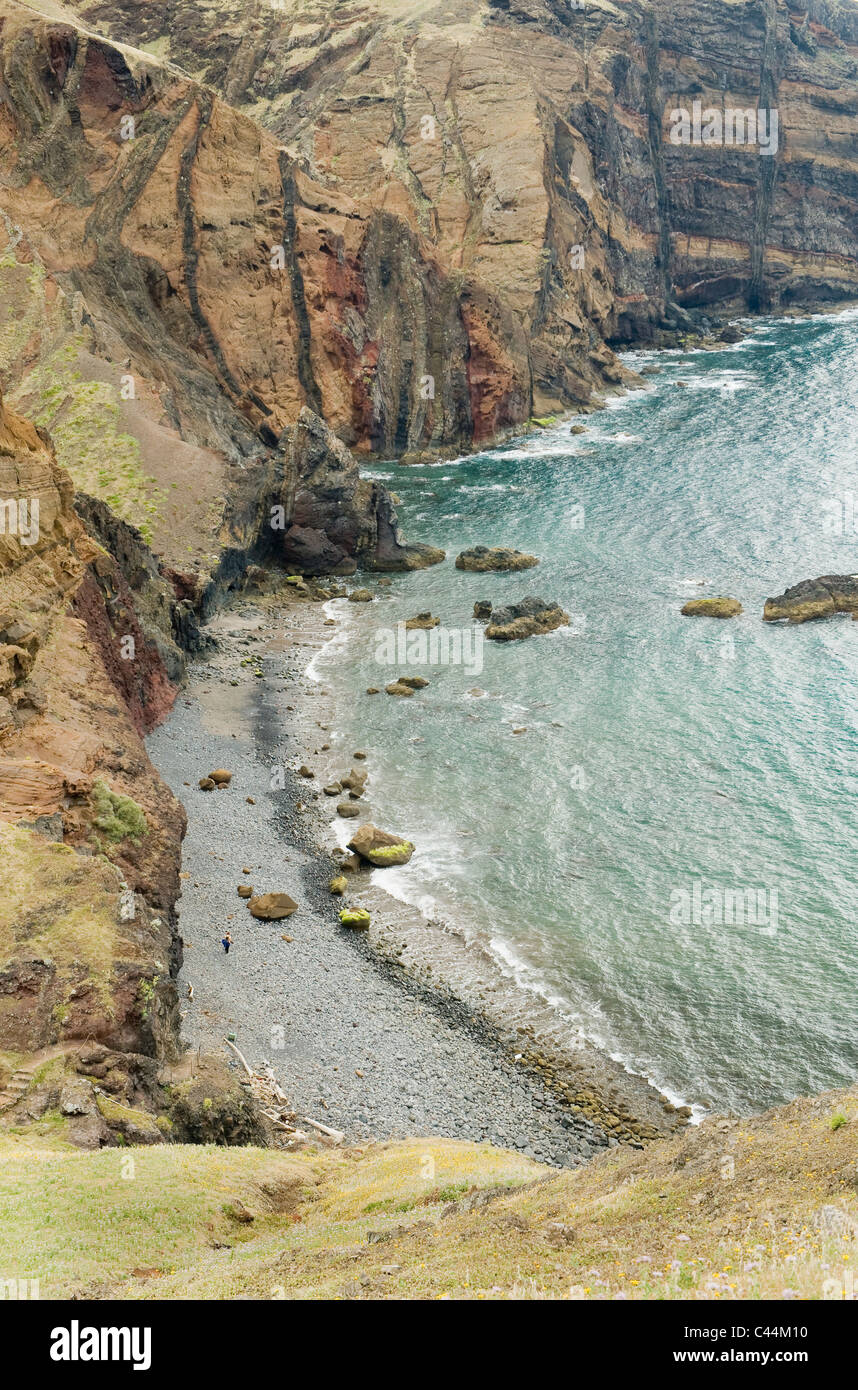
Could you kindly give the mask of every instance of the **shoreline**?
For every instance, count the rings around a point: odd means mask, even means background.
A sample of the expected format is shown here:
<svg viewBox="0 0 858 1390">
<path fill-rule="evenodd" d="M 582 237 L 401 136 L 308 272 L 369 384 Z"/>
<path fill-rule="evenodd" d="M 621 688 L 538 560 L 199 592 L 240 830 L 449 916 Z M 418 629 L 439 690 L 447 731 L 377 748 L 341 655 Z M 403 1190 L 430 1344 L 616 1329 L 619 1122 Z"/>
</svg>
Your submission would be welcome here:
<svg viewBox="0 0 858 1390">
<path fill-rule="evenodd" d="M 151 758 L 188 810 L 179 927 L 187 951 L 178 982 L 183 1011 L 183 1033 L 190 1046 L 225 1051 L 223 1038 L 231 1030 L 251 1063 L 270 1062 L 296 1108 L 344 1131 L 349 1142 L 430 1134 L 489 1141 L 560 1166 L 573 1166 L 620 1142 L 640 1147 L 683 1126 L 688 1118 L 646 1081 L 578 1037 L 549 1005 L 505 976 L 489 952 L 394 897 L 365 873 L 351 876 L 345 898 L 332 898 L 327 885 L 337 871 L 332 851 L 342 838 L 333 803 L 320 790 L 336 767 L 352 759 L 337 731 L 333 696 L 308 670 L 340 626 L 330 626 L 325 604 L 279 593 L 242 596 L 219 611 L 206 630 L 218 643 L 211 654 L 194 663 L 172 714 L 146 741 Z M 255 922 L 236 893 L 245 867 L 256 892 L 287 891 L 300 905 L 295 915 L 282 922 Z M 340 927 L 337 911 L 345 904 L 369 908 L 372 923 L 367 934 Z M 235 772 L 225 792 L 205 793 L 195 783 L 217 765 Z M 385 823 L 367 792 L 361 819 Z M 236 941 L 228 959 L 218 944 L 227 925 Z M 270 769 L 277 767 L 282 786 L 272 791 Z M 303 763 L 316 774 L 309 780 L 296 775 Z"/>
</svg>

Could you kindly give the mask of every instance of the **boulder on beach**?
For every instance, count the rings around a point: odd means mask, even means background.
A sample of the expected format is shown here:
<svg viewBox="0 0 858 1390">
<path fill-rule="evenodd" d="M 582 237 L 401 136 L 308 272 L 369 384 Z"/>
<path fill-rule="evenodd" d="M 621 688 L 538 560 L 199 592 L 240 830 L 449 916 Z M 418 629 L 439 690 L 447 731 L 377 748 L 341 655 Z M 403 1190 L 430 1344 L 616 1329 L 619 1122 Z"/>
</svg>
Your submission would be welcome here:
<svg viewBox="0 0 858 1390">
<path fill-rule="evenodd" d="M 237 888 L 238 896 L 243 899 L 250 899 L 253 895 L 253 889 L 251 885 L 241 884 Z"/>
<path fill-rule="evenodd" d="M 473 612 L 475 619 L 483 621 L 487 621 L 491 618 L 492 610 L 492 604 L 489 600 L 475 601 Z"/>
<path fill-rule="evenodd" d="M 225 769 L 216 769 L 208 774 L 209 778 L 218 786 L 223 786 L 227 785 L 231 782 L 233 773 Z"/>
<path fill-rule="evenodd" d="M 215 790 L 217 784 L 209 777 L 204 777 L 199 780 L 198 785 L 200 789 L 207 792 Z"/>
<path fill-rule="evenodd" d="M 685 616 L 707 616 L 720 619 L 726 619 L 743 613 L 743 605 L 736 599 L 725 596 L 713 596 L 686 601 L 681 610 L 681 614 Z"/>
<path fill-rule="evenodd" d="M 314 772 L 305 765 L 302 765 L 298 770 L 298 775 L 309 780 L 315 776 Z"/>
<path fill-rule="evenodd" d="M 348 848 L 361 858 L 378 867 L 401 865 L 409 861 L 414 851 L 415 846 L 403 837 L 386 832 L 370 824 L 363 824 L 348 843 Z"/>
<path fill-rule="evenodd" d="M 347 789 L 351 792 L 360 795 L 363 793 L 368 776 L 367 770 L 351 768 L 349 773 L 341 778 L 341 784 L 343 789 Z"/>
<path fill-rule="evenodd" d="M 536 597 L 528 597 L 517 603 L 493 610 L 485 635 L 489 640 L 506 641 L 518 640 L 547 632 L 570 623 L 570 617 L 555 602 L 548 602 Z"/>
<path fill-rule="evenodd" d="M 342 785 L 338 782 L 334 782 L 323 787 L 324 794 L 328 796 L 335 796 L 340 795 L 343 790 Z"/>
<path fill-rule="evenodd" d="M 352 801 L 338 803 L 336 809 L 339 816 L 343 818 L 356 818 L 362 814 L 362 808 Z"/>
<path fill-rule="evenodd" d="M 248 903 L 251 914 L 256 918 L 264 920 L 278 920 L 289 917 L 298 909 L 298 905 L 288 894 L 273 892 L 256 897 L 252 897 Z"/>
<path fill-rule="evenodd" d="M 333 878 L 329 884 L 329 890 L 332 895 L 341 896 L 345 893 L 347 886 L 347 880 L 345 876 L 341 874 Z"/>
<path fill-rule="evenodd" d="M 367 929 L 370 924 L 370 913 L 365 909 L 358 908 L 354 909 L 343 909 L 339 914 L 339 918 L 341 925 L 355 929 Z"/>
<path fill-rule="evenodd" d="M 432 615 L 429 611 L 418 613 L 416 616 L 406 620 L 405 625 L 406 630 L 429 630 L 440 625 L 441 619 Z"/>
<path fill-rule="evenodd" d="M 787 590 L 780 596 L 767 599 L 764 606 L 763 620 L 767 622 L 786 620 L 794 624 L 832 616 L 840 612 L 847 612 L 858 618 L 858 575 L 827 575 L 816 579 L 803 581 Z"/>
<path fill-rule="evenodd" d="M 464 571 L 479 572 L 521 571 L 536 566 L 539 562 L 538 557 L 505 547 L 476 546 L 460 552 L 455 561 L 456 568 Z"/>
</svg>

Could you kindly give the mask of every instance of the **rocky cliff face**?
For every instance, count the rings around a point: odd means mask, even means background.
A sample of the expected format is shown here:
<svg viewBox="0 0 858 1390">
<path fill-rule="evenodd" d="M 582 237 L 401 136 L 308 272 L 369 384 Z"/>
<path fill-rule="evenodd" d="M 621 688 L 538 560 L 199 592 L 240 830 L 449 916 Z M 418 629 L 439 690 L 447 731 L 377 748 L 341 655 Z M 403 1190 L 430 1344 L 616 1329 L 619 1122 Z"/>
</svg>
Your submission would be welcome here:
<svg viewBox="0 0 858 1390">
<path fill-rule="evenodd" d="M 618 382 L 621 375 L 604 343 L 656 340 L 688 324 L 682 310 L 724 313 L 834 302 L 855 294 L 858 247 L 855 147 L 858 128 L 858 12 L 851 0 L 535 0 L 462 0 L 454 6 L 283 0 L 253 6 L 220 0 L 202 11 L 190 0 L 172 0 L 156 9 L 132 0 L 76 0 L 73 9 L 95 28 L 152 47 L 204 81 L 275 134 L 333 198 L 352 197 L 368 220 L 352 261 L 347 248 L 336 298 L 349 304 L 327 307 L 343 344 L 338 363 L 353 395 L 347 427 L 343 401 L 318 377 L 323 413 L 346 438 L 392 452 L 489 437 L 533 411 L 590 402 L 594 388 Z M 670 113 L 695 104 L 721 112 L 776 111 L 779 131 L 770 155 L 758 141 L 740 145 L 699 138 L 672 143 Z M 438 289 L 417 304 L 405 277 L 419 254 Z M 425 372 L 435 377 L 435 403 L 424 402 L 415 388 Z M 372 382 L 367 396 L 355 381 L 355 363 Z"/>
<path fill-rule="evenodd" d="M 173 978 L 178 961 L 171 930 L 185 814 L 150 765 L 139 734 L 165 714 L 175 693 L 163 658 L 172 646 L 168 632 L 158 645 L 146 636 L 134 606 L 132 590 L 119 564 L 88 535 L 74 509 L 72 480 L 58 468 L 48 438 L 6 408 L 0 399 L 0 802 L 0 852 L 4 869 L 0 900 L 0 1050 L 29 1051 L 74 1038 L 96 1038 L 124 1051 L 169 1054 L 176 1050 L 178 1018 Z"/>
<path fill-rule="evenodd" d="M 266 549 L 269 505 L 286 493 L 300 509 L 288 523 L 307 531 L 307 490 L 291 487 L 288 438 L 303 409 L 314 412 L 356 453 L 414 458 L 488 443 L 533 416 L 568 407 L 588 409 L 628 379 L 611 345 L 666 341 L 740 311 L 840 302 L 858 286 L 858 34 L 853 3 L 817 0 L 806 14 L 779 0 L 578 0 L 465 0 L 459 5 L 271 4 L 75 0 L 45 20 L 13 0 L 0 0 L 0 208 L 8 238 L 0 279 L 16 309 L 0 343 L 0 370 L 19 407 L 49 428 L 79 484 L 141 527 L 184 591 L 205 607 L 207 593 L 232 582 L 254 550 Z M 725 145 L 702 139 L 700 113 L 777 114 L 777 141 Z M 369 511 L 344 528 L 369 537 L 391 505 L 379 489 L 351 493 Z M 673 143 L 671 112 L 699 106 L 687 143 Z M 308 561 L 344 548 L 328 530 Z M 100 455 L 98 438 L 110 438 L 113 473 Z"/>
</svg>

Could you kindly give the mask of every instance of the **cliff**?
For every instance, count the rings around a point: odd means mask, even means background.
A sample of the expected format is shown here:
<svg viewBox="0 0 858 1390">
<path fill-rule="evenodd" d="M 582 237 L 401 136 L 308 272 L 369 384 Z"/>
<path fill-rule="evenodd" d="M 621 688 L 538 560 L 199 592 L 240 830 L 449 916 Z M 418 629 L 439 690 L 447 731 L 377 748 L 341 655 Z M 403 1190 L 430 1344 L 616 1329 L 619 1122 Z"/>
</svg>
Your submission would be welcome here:
<svg viewBox="0 0 858 1390">
<path fill-rule="evenodd" d="M 26 1053 L 75 1038 L 97 1038 L 130 1052 L 172 1054 L 177 1046 L 176 994 L 172 976 L 179 964 L 171 930 L 185 813 L 150 765 L 139 735 L 165 715 L 176 693 L 163 656 L 182 661 L 167 629 L 157 645 L 142 629 L 127 580 L 119 564 L 88 535 L 74 509 L 71 478 L 58 468 L 49 438 L 6 408 L 0 397 L 0 497 L 4 502 L 0 540 L 0 834 L 4 871 L 0 900 L 0 1049 Z"/>
<path fill-rule="evenodd" d="M 858 102 L 858 25 L 854 4 L 827 0 L 801 5 L 772 0 L 464 0 L 456 5 L 299 3 L 198 5 L 179 0 L 154 8 L 131 0 L 76 0 L 72 10 L 95 29 L 148 48 L 198 78 L 271 132 L 313 181 L 295 185 L 317 208 L 315 248 L 303 239 L 309 211 L 296 203 L 294 285 L 303 280 L 309 350 L 302 380 L 306 398 L 349 443 L 389 454 L 483 442 L 528 416 L 567 406 L 585 408 L 624 377 L 606 344 L 667 340 L 712 316 L 835 303 L 855 295 Z M 777 112 L 777 139 L 743 144 L 672 143 L 671 113 L 695 104 L 721 112 Z M 351 239 L 337 240 L 346 205 L 357 220 Z M 434 400 L 420 394 L 426 375 L 433 377 Z"/>
</svg>

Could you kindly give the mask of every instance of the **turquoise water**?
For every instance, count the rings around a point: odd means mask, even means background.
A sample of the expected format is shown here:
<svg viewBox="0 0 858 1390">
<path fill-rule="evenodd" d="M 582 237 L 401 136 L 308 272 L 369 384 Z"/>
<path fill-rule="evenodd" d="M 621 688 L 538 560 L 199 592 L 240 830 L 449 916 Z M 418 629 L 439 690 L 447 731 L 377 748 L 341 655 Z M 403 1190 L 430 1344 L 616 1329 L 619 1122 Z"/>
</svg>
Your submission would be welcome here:
<svg viewBox="0 0 858 1390">
<path fill-rule="evenodd" d="M 347 737 L 370 752 L 372 806 L 381 823 L 408 833 L 419 847 L 410 865 L 384 874 L 399 895 L 480 934 L 525 984 L 546 994 L 576 1027 L 635 1069 L 688 1101 L 749 1110 L 852 1080 L 858 1075 L 858 913 L 858 625 L 845 618 L 791 628 L 760 621 L 764 599 L 805 577 L 858 570 L 858 414 L 858 310 L 834 318 L 757 323 L 745 343 L 714 353 L 633 354 L 632 365 L 661 365 L 649 388 L 590 418 L 586 435 L 572 438 L 566 424 L 489 453 L 431 467 L 374 469 L 399 494 L 404 533 L 445 546 L 449 561 L 427 572 L 394 578 L 387 602 L 337 605 L 348 621 L 348 641 L 323 666 L 325 679 L 354 699 Z M 486 643 L 481 673 L 454 667 L 425 670 L 431 686 L 408 701 L 362 694 L 397 674 L 376 664 L 377 630 L 428 607 L 450 628 L 469 626 L 474 600 L 510 601 L 529 593 L 557 600 L 574 616 L 571 629 L 512 645 Z M 538 569 L 519 575 L 469 575 L 453 568 L 457 550 L 474 543 L 511 545 L 541 556 Z M 755 921 L 682 914 L 697 882 L 700 893 L 758 889 L 764 910 Z M 740 598 L 746 613 L 730 623 L 680 617 L 686 598 L 720 592 Z M 832 528 L 840 500 L 845 511 L 841 535 Z"/>
</svg>

